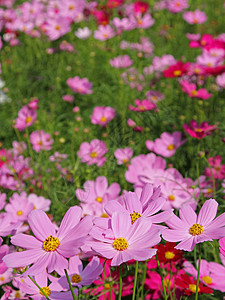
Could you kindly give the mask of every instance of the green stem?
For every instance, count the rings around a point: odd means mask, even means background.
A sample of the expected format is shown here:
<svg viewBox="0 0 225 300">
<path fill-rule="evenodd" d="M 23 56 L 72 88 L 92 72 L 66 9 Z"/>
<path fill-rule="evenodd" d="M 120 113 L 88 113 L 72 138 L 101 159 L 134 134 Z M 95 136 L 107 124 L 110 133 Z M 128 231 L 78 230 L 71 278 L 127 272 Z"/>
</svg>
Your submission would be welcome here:
<svg viewBox="0 0 225 300">
<path fill-rule="evenodd" d="M 198 244 L 199 255 L 198 268 L 198 273 L 197 278 L 196 289 L 195 300 L 198 300 L 198 296 L 199 284 L 200 271 L 201 259 L 201 246 L 202 245 Z"/>
<path fill-rule="evenodd" d="M 68 273 L 66 269 L 64 269 L 68 283 L 72 294 L 73 299 L 76 300 L 76 296 L 75 296 L 73 288 L 70 280 L 69 277 Z"/>
<path fill-rule="evenodd" d="M 119 296 L 118 300 L 121 300 L 122 288 L 122 268 L 120 264 L 119 269 Z"/>
<path fill-rule="evenodd" d="M 50 300 L 44 291 L 36 282 L 29 274 L 28 276 L 32 281 L 38 288 L 43 295 L 44 295 L 46 299 Z"/>
<path fill-rule="evenodd" d="M 143 298 L 144 294 L 143 296 L 144 292 L 144 286 L 146 278 L 147 266 L 147 261 L 146 259 L 144 266 L 143 275 L 142 279 L 141 292 L 141 299 L 145 299 Z"/>
<path fill-rule="evenodd" d="M 136 261 L 135 271 L 135 275 L 134 282 L 133 291 L 132 300 L 136 299 L 135 298 L 136 292 L 137 279 L 138 269 L 138 261 Z"/>
<path fill-rule="evenodd" d="M 163 289 L 164 297 L 165 300 L 167 300 L 167 295 L 164 282 L 162 272 L 159 261 L 157 256 L 156 254 L 156 258 L 157 264 L 159 268 L 160 275 Z"/>
</svg>

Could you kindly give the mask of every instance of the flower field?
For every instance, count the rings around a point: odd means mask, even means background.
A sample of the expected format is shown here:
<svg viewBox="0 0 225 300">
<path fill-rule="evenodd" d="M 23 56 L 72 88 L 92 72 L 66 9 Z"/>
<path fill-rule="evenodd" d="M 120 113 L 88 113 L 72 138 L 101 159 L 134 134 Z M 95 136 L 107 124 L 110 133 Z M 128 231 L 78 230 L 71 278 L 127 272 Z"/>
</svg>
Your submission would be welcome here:
<svg viewBox="0 0 225 300">
<path fill-rule="evenodd" d="M 143 1 L 121 0 L 0 0 L 0 253 L 0 299 L 67 299 L 114 300 L 119 299 L 145 300 L 225 299 L 225 107 L 224 103 L 225 65 L 224 0 L 147 0 Z"/>
</svg>

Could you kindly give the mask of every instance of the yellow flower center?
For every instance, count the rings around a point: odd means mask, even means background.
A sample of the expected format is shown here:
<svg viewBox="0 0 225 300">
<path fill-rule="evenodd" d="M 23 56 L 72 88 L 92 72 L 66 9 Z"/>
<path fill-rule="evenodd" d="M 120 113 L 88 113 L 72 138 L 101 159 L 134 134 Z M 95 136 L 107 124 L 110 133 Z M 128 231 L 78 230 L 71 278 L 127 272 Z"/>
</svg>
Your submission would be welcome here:
<svg viewBox="0 0 225 300">
<path fill-rule="evenodd" d="M 194 91 L 191 91 L 191 95 L 196 96 L 197 95 L 197 91 L 196 90 L 192 90 Z"/>
<path fill-rule="evenodd" d="M 96 200 L 97 202 L 102 203 L 103 200 L 102 197 L 97 197 Z"/>
<path fill-rule="evenodd" d="M 170 200 L 168 201 L 174 201 L 175 199 L 174 195 L 169 195 L 168 199 Z"/>
<path fill-rule="evenodd" d="M 176 2 L 176 6 L 179 7 L 181 6 L 180 2 Z"/>
<path fill-rule="evenodd" d="M 81 280 L 81 276 L 77 274 L 74 274 L 71 278 L 71 282 L 74 283 L 79 283 Z"/>
<path fill-rule="evenodd" d="M 142 20 L 138 20 L 137 22 L 140 26 L 141 24 L 142 26 L 143 22 Z"/>
<path fill-rule="evenodd" d="M 45 240 L 43 244 L 43 246 L 44 250 L 50 252 L 54 251 L 59 247 L 60 243 L 58 238 L 57 237 L 53 237 L 51 234 L 49 237 L 45 238 Z"/>
<path fill-rule="evenodd" d="M 127 249 L 129 245 L 126 239 L 121 237 L 120 238 L 116 238 L 113 243 L 114 244 L 112 244 L 115 249 L 119 251 L 122 251 Z"/>
<path fill-rule="evenodd" d="M 141 111 L 145 111 L 146 109 L 146 107 L 142 105 L 140 105 L 139 108 Z"/>
<path fill-rule="evenodd" d="M 106 38 L 108 38 L 108 34 L 104 33 L 103 36 Z"/>
<path fill-rule="evenodd" d="M 170 280 L 165 278 L 163 281 L 164 281 L 165 288 L 166 286 L 167 288 L 170 287 L 171 283 L 171 281 Z"/>
<path fill-rule="evenodd" d="M 99 120 L 102 122 L 106 122 L 107 120 L 108 119 L 104 116 Z"/>
<path fill-rule="evenodd" d="M 212 278 L 209 276 L 206 276 L 202 277 L 202 279 L 205 283 L 209 285 L 212 284 Z"/>
<path fill-rule="evenodd" d="M 123 159 L 122 162 L 125 163 L 129 160 L 126 159 Z"/>
<path fill-rule="evenodd" d="M 196 285 L 194 284 L 189 284 L 189 289 L 192 293 L 196 293 Z M 200 288 L 198 288 L 198 293 L 200 290 Z"/>
<path fill-rule="evenodd" d="M 91 152 L 90 155 L 90 157 L 95 158 L 97 157 L 97 153 L 95 152 Z"/>
<path fill-rule="evenodd" d="M 180 76 L 181 75 L 181 71 L 180 70 L 176 70 L 173 72 L 174 76 Z"/>
<path fill-rule="evenodd" d="M 108 283 L 107 282 L 104 286 L 105 289 L 110 289 L 110 284 Z"/>
<path fill-rule="evenodd" d="M 195 68 L 194 71 L 197 75 L 198 74 L 202 71 L 198 68 Z"/>
<path fill-rule="evenodd" d="M 6 278 L 2 276 L 1 278 L 0 276 L 0 281 L 2 281 L 2 283 L 5 279 Z"/>
<path fill-rule="evenodd" d="M 134 213 L 130 214 L 131 218 L 131 223 L 133 224 L 137 219 L 141 217 L 141 214 L 138 212 L 133 211 L 133 212 Z"/>
<path fill-rule="evenodd" d="M 17 215 L 20 216 L 24 213 L 20 210 L 18 212 L 17 210 Z"/>
<path fill-rule="evenodd" d="M 69 6 L 69 10 L 73 10 L 75 7 L 76 6 L 73 5 Z"/>
<path fill-rule="evenodd" d="M 50 287 L 42 287 L 42 289 L 47 296 L 50 296 L 51 292 L 52 291 L 48 288 Z M 44 296 L 43 292 L 41 291 L 40 290 L 40 294 Z"/>
<path fill-rule="evenodd" d="M 197 24 L 198 23 L 198 19 L 194 19 L 194 23 Z"/>
<path fill-rule="evenodd" d="M 189 230 L 189 233 L 194 236 L 202 234 L 204 230 L 203 225 L 201 225 L 197 223 L 195 224 L 193 224 Z"/>
<path fill-rule="evenodd" d="M 15 294 L 15 298 L 21 298 L 21 295 L 18 290 Z"/>
<path fill-rule="evenodd" d="M 194 131 L 197 132 L 202 132 L 202 129 L 200 128 L 195 128 Z"/>
<path fill-rule="evenodd" d="M 32 118 L 29 116 L 27 117 L 25 122 L 28 123 L 32 122 Z"/>
<path fill-rule="evenodd" d="M 105 213 L 104 213 L 100 216 L 103 218 L 108 218 L 108 215 Z"/>
<path fill-rule="evenodd" d="M 214 191 L 210 188 L 208 188 L 207 193 L 209 193 L 209 194 L 213 192 Z"/>
<path fill-rule="evenodd" d="M 56 25 L 55 29 L 58 30 L 62 29 L 61 28 L 61 26 L 60 25 Z"/>
<path fill-rule="evenodd" d="M 128 77 L 129 81 L 133 81 L 135 78 L 135 76 L 133 75 L 131 75 Z"/>
<path fill-rule="evenodd" d="M 42 145 L 42 141 L 38 141 L 38 144 L 41 145 Z"/>
<path fill-rule="evenodd" d="M 173 259 L 175 256 L 176 255 L 172 252 L 169 251 L 165 252 L 165 258 L 168 259 Z"/>
<path fill-rule="evenodd" d="M 175 147 L 175 145 L 173 144 L 169 144 L 171 145 L 168 145 L 167 149 L 169 150 L 173 150 Z"/>
</svg>

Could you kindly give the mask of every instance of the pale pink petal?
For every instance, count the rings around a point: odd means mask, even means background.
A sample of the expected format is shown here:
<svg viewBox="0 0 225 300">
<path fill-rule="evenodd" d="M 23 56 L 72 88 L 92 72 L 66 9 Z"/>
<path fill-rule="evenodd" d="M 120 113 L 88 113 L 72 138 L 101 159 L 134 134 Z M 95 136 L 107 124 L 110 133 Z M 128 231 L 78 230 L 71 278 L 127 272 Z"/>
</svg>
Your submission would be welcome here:
<svg viewBox="0 0 225 300">
<path fill-rule="evenodd" d="M 186 251 L 192 251 L 194 248 L 196 243 L 194 238 L 195 237 L 191 236 L 185 239 L 176 246 L 175 248 L 178 249 Z"/>
<path fill-rule="evenodd" d="M 140 202 L 141 202 L 143 206 L 148 202 L 153 193 L 153 187 L 155 187 L 151 184 L 147 184 L 149 183 L 145 184 L 145 185 L 142 190 L 140 198 Z"/>
<path fill-rule="evenodd" d="M 93 250 L 94 250 L 100 255 L 107 258 L 108 259 L 110 259 L 115 256 L 115 255 L 118 251 L 117 250 L 113 248 L 112 244 L 108 244 L 99 242 L 93 242 L 92 246 Z"/>
<path fill-rule="evenodd" d="M 198 224 L 202 224 L 203 226 L 207 226 L 216 216 L 218 205 L 218 203 L 213 199 L 208 199 L 203 205 L 200 211 L 198 216 L 197 221 Z"/>
<path fill-rule="evenodd" d="M 46 272 L 46 268 L 47 268 L 49 263 L 51 260 L 51 252 L 48 252 L 44 251 L 44 253 L 28 270 L 23 273 L 23 276 L 34 275 L 41 274 L 39 273 Z M 33 250 L 29 250 L 27 251 L 31 251 Z"/>
<path fill-rule="evenodd" d="M 69 261 L 69 270 L 70 274 L 75 273 L 81 274 L 79 273 L 81 273 L 83 269 L 83 265 L 81 260 L 80 259 L 78 255 L 75 256 L 70 258 Z"/>
<path fill-rule="evenodd" d="M 172 216 L 173 212 L 173 210 L 168 210 L 157 214 L 153 216 L 150 216 L 149 219 L 152 223 L 161 223 L 166 221 Z"/>
<path fill-rule="evenodd" d="M 108 185 L 108 182 L 105 176 L 100 176 L 96 178 L 95 188 L 97 196 L 100 197 L 102 197 L 105 193 L 107 189 Z"/>
<path fill-rule="evenodd" d="M 24 234 L 17 234 L 11 238 L 11 243 L 16 246 L 27 249 L 31 249 L 36 248 L 42 249 L 42 245 L 43 243 L 38 240 L 33 236 L 31 236 Z"/>
<path fill-rule="evenodd" d="M 190 227 L 197 222 L 197 216 L 193 209 L 190 205 L 183 205 L 179 211 L 179 215 L 182 221 L 183 221 L 187 224 L 191 226 Z"/>
<path fill-rule="evenodd" d="M 61 240 L 64 238 L 69 231 L 71 229 L 76 226 L 79 222 L 82 216 L 82 209 L 78 206 L 72 206 L 74 207 L 70 207 L 70 208 L 66 213 L 63 218 L 57 234 L 58 238 Z"/>
<path fill-rule="evenodd" d="M 115 212 L 126 212 L 126 209 L 116 200 L 112 200 L 110 201 L 106 204 L 104 208 L 107 214 L 110 216 Z"/>
<path fill-rule="evenodd" d="M 32 231 L 37 238 L 38 239 L 41 241 L 44 241 L 46 237 L 51 236 L 49 235 L 55 236 L 56 232 L 55 230 L 55 226 L 53 225 L 45 212 L 41 210 L 35 209 L 28 215 L 28 222 Z"/>
<path fill-rule="evenodd" d="M 28 250 L 20 252 L 15 252 L 7 255 L 3 257 L 3 261 L 6 265 L 9 268 L 13 268 L 24 267 L 29 265 L 35 262 L 45 254 L 44 250 L 36 249 L 31 249 L 33 250 Z"/>
<path fill-rule="evenodd" d="M 141 203 L 138 198 L 136 194 L 137 193 L 132 192 L 128 192 L 124 195 L 124 199 L 123 197 L 125 203 L 126 209 L 127 209 L 129 213 L 133 213 L 133 211 L 137 212 L 142 213 L 142 207 Z"/>
<path fill-rule="evenodd" d="M 144 250 L 136 249 L 129 249 L 130 257 L 131 255 L 132 259 L 139 261 L 144 261 L 151 258 L 152 257 L 157 253 L 157 249 L 142 249 Z"/>
<path fill-rule="evenodd" d="M 176 230 L 166 229 L 162 232 L 162 237 L 167 241 L 172 242 L 176 242 L 181 241 L 185 239 L 187 239 L 191 236 L 190 235 L 187 231 L 183 230 L 180 231 Z"/>
<path fill-rule="evenodd" d="M 111 223 L 112 221 L 112 229 L 114 233 L 116 239 L 117 238 L 122 237 L 126 237 L 127 233 L 131 227 L 131 218 L 129 214 L 130 213 L 113 213 Z"/>
</svg>

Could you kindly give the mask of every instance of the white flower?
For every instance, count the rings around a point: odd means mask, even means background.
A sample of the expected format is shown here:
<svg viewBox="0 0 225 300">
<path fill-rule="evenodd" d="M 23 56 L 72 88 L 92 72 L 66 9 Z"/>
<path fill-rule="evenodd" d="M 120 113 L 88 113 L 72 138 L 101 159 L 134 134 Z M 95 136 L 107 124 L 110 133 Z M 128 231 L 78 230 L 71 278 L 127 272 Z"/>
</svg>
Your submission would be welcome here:
<svg viewBox="0 0 225 300">
<path fill-rule="evenodd" d="M 88 27 L 83 27 L 85 28 L 79 28 L 74 34 L 80 39 L 86 39 L 90 36 L 92 32 Z"/>
</svg>

